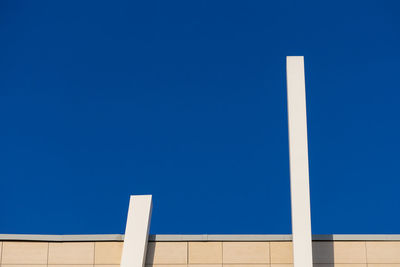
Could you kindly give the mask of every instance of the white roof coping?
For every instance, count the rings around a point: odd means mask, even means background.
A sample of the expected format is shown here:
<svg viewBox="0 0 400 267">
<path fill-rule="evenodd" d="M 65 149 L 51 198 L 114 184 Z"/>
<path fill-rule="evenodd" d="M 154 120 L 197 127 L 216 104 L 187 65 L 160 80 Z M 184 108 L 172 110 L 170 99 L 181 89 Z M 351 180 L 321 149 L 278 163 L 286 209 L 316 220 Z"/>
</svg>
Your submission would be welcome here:
<svg viewBox="0 0 400 267">
<path fill-rule="evenodd" d="M 214 235 L 209 235 L 149 235 L 149 241 L 218 241 L 292 241 L 292 235 Z M 0 234 L 0 241 L 45 241 L 60 242 L 79 241 L 83 242 L 98 241 L 124 241 L 124 234 L 105 234 L 83 235 L 48 235 L 14 234 Z M 345 234 L 334 234 L 332 235 L 312 235 L 314 241 L 328 241 L 332 240 L 341 241 L 400 241 L 400 234 L 361 234 L 357 235 Z"/>
</svg>

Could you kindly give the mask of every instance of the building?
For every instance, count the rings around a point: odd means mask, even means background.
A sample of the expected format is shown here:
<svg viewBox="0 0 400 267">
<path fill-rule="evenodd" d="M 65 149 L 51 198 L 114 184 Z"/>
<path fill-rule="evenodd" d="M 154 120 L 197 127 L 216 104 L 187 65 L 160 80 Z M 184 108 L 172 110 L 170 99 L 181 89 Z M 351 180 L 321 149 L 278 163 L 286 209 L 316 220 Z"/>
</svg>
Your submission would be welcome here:
<svg viewBox="0 0 400 267">
<path fill-rule="evenodd" d="M 146 267 L 279 267 L 288 267 L 293 266 L 291 235 L 155 235 L 149 237 L 146 261 Z M 120 263 L 124 235 L 63 235 L 58 236 L 38 235 L 0 235 L 0 248 L 1 267 L 118 267 Z M 327 235 L 325 236 L 313 236 L 313 251 L 314 267 L 400 267 L 400 235 Z"/>
</svg>

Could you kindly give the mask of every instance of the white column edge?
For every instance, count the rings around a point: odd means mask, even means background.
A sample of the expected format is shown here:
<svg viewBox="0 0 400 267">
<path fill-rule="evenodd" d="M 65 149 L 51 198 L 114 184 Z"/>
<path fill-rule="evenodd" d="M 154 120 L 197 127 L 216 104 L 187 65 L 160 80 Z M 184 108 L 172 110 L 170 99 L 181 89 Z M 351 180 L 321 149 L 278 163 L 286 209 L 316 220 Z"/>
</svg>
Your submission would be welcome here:
<svg viewBox="0 0 400 267">
<path fill-rule="evenodd" d="M 308 153 L 307 133 L 306 102 L 304 68 L 304 57 L 300 56 L 289 56 L 287 59 L 287 91 L 288 113 L 289 143 L 290 165 L 291 210 L 292 216 L 293 249 L 294 267 L 313 267 L 312 248 L 311 223 L 310 205 Z"/>
<path fill-rule="evenodd" d="M 150 224 L 152 205 L 152 195 L 141 195 L 139 196 L 131 196 L 129 206 L 124 241 L 120 266 L 123 267 L 144 267 L 145 265 Z"/>
</svg>

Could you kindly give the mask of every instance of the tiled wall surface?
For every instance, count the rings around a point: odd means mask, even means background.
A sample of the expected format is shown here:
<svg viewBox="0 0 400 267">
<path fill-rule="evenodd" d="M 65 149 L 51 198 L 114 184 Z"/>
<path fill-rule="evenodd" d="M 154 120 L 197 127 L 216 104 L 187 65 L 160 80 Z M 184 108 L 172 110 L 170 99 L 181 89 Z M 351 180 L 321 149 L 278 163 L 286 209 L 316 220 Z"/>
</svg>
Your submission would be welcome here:
<svg viewBox="0 0 400 267">
<path fill-rule="evenodd" d="M 270 242 L 149 242 L 146 263 L 148 267 L 288 267 L 293 266 L 292 251 L 292 242 L 284 242 L 272 241 Z M 119 267 L 123 242 L 35 242 L 5 241 L 0 243 L 0 267 Z M 315 267 L 400 267 L 400 241 L 314 241 L 313 246 L 313 251 Z"/>
</svg>

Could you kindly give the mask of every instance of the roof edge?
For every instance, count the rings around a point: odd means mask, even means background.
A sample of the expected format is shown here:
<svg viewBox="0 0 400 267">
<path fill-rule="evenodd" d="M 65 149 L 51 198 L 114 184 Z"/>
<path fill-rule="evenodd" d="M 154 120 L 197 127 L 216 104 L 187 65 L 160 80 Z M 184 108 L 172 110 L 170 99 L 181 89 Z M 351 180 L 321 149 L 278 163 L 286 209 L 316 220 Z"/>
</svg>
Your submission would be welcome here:
<svg viewBox="0 0 400 267">
<path fill-rule="evenodd" d="M 292 235 L 149 235 L 149 241 L 158 241 L 162 242 L 173 241 L 183 241 L 181 242 L 190 241 L 292 241 Z M 71 242 L 110 241 L 124 241 L 124 234 L 105 234 L 83 235 L 41 235 L 19 234 L 0 234 L 0 241 L 36 241 L 59 242 Z M 312 237 L 314 241 L 391 241 L 400 241 L 400 234 L 361 234 L 357 235 L 345 234 L 335 234 L 333 235 L 313 235 Z"/>
</svg>

